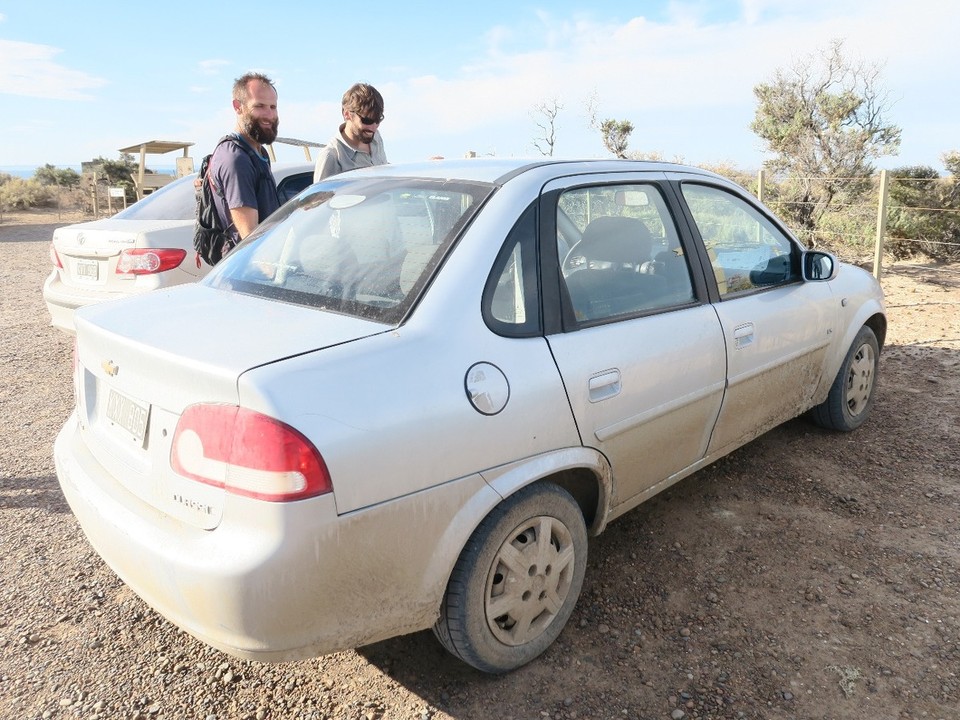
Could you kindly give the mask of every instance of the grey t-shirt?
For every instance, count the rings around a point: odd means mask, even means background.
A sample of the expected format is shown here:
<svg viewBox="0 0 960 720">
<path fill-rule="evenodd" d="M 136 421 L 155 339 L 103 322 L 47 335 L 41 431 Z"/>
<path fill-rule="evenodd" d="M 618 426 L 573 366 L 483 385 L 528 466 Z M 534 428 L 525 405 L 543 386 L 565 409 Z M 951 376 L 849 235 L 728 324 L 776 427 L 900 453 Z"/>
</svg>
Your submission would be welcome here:
<svg viewBox="0 0 960 720">
<path fill-rule="evenodd" d="M 262 154 L 257 161 L 250 155 L 256 151 L 238 135 L 234 140 L 221 143 L 215 150 L 211 159 L 210 173 L 216 187 L 222 191 L 223 197 L 214 192 L 217 209 L 235 244 L 239 241 L 239 234 L 231 221 L 228 209 L 242 207 L 257 208 L 259 223 L 280 207 L 275 180 L 271 170 L 269 158 Z M 244 142 L 247 149 L 241 148 L 237 143 Z"/>
<path fill-rule="evenodd" d="M 375 133 L 370 145 L 371 152 L 367 153 L 352 147 L 343 139 L 342 132 L 343 124 L 338 131 L 318 153 L 313 179 L 316 182 L 332 175 L 358 168 L 380 165 L 388 163 L 379 131 Z"/>
</svg>

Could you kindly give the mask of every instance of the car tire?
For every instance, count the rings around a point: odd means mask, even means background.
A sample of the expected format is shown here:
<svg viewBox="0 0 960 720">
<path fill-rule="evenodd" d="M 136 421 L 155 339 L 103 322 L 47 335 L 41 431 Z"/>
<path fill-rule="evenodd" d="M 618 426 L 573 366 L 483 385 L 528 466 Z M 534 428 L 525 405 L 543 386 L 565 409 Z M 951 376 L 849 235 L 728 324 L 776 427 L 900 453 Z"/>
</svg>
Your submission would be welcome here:
<svg viewBox="0 0 960 720">
<path fill-rule="evenodd" d="M 868 417 L 874 401 L 879 358 L 879 345 L 875 334 L 871 328 L 864 326 L 860 330 L 851 346 L 824 402 L 812 409 L 811 418 L 820 426 L 831 429 L 848 432 L 858 428 Z"/>
<path fill-rule="evenodd" d="M 528 663 L 546 650 L 558 636 L 569 618 L 581 591 L 587 559 L 587 534 L 583 514 L 573 497 L 560 487 L 547 483 L 538 483 L 521 490 L 503 502 L 481 522 L 462 551 L 451 575 L 434 633 L 448 651 L 479 670 L 495 674 L 507 672 Z"/>
</svg>

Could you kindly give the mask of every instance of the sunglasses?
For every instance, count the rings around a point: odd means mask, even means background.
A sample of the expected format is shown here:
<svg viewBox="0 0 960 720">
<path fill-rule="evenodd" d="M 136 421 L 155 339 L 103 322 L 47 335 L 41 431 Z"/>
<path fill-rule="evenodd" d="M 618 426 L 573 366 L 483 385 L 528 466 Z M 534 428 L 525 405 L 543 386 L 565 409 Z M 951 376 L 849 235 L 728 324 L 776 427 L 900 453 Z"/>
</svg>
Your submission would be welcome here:
<svg viewBox="0 0 960 720">
<path fill-rule="evenodd" d="M 373 125 L 380 124 L 383 120 L 385 116 L 381 115 L 377 118 L 363 117 L 356 113 L 355 113 L 363 125 Z"/>
</svg>

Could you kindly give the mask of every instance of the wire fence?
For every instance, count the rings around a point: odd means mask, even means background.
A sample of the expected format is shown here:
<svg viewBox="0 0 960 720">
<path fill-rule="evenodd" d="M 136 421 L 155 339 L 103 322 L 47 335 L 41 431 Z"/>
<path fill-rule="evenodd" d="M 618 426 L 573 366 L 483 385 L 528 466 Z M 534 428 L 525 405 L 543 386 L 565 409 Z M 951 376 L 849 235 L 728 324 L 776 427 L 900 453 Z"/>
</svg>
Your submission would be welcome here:
<svg viewBox="0 0 960 720">
<path fill-rule="evenodd" d="M 960 185 L 955 177 L 903 176 L 882 171 L 871 177 L 794 177 L 787 179 L 770 179 L 762 170 L 750 184 L 750 188 L 774 212 L 794 228 L 799 238 L 813 247 L 825 247 L 844 260 L 864 264 L 865 257 L 872 256 L 874 275 L 880 276 L 884 262 L 921 257 L 939 262 L 955 262 L 960 260 Z M 813 227 L 793 220 L 816 217 Z"/>
<path fill-rule="evenodd" d="M 42 186 L 42 194 L 23 195 L 3 192 L 3 186 L 0 184 L 0 223 L 16 213 L 41 210 L 45 212 L 57 211 L 58 221 L 65 220 L 76 222 L 111 217 L 135 201 L 128 197 L 131 193 L 125 188 L 112 188 L 102 182 L 94 183 L 87 182 L 78 187 L 66 187 L 55 185 Z M 124 194 L 118 194 L 117 190 L 122 190 Z"/>
<path fill-rule="evenodd" d="M 923 256 L 936 261 L 960 262 L 960 183 L 956 177 L 918 177 L 890 176 L 886 170 L 871 177 L 811 177 L 771 178 L 762 170 L 755 179 L 739 172 L 728 176 L 751 191 L 792 228 L 800 239 L 811 246 L 827 248 L 843 260 L 863 265 L 872 257 L 874 274 L 879 277 L 884 261 Z M 85 187 L 48 186 L 44 207 L 57 209 L 58 221 L 75 222 L 112 216 L 132 202 L 103 183 L 87 183 Z M 797 186 L 820 187 L 832 187 L 828 203 L 821 199 L 795 199 Z M 16 208 L 0 192 L 0 223 Z M 817 223 L 811 228 L 793 220 L 817 215 Z"/>
</svg>

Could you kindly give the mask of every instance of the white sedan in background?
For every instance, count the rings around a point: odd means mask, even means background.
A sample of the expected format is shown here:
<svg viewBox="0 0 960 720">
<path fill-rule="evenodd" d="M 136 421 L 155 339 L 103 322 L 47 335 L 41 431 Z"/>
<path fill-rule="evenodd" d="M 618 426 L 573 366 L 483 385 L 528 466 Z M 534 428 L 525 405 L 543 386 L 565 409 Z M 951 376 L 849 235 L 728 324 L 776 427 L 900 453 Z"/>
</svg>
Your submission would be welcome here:
<svg viewBox="0 0 960 720">
<path fill-rule="evenodd" d="M 204 263 L 197 264 L 193 241 L 196 200 L 194 174 L 180 179 L 149 195 L 112 217 L 63 227 L 55 230 L 49 252 L 54 268 L 43 284 L 43 294 L 53 326 L 70 333 L 74 332 L 73 313 L 78 307 L 199 280 L 210 268 Z M 299 193 L 312 182 L 313 165 L 304 163 L 275 165 L 273 170 L 282 203 Z"/>
<path fill-rule="evenodd" d="M 738 185 L 699 169 L 660 162 L 475 160 L 375 167 L 336 176 L 307 189 L 268 220 L 202 281 L 77 311 L 76 406 L 55 442 L 55 462 L 63 491 L 90 543 L 126 583 L 158 612 L 204 642 L 238 657 L 269 661 L 301 659 L 432 627 L 449 652 L 485 672 L 506 672 L 536 658 L 557 638 L 574 609 L 587 569 L 588 538 L 626 511 L 775 426 L 808 410 L 816 423 L 847 432 L 869 416 L 886 322 L 881 289 L 870 274 L 800 245 L 773 215 Z"/>
</svg>

